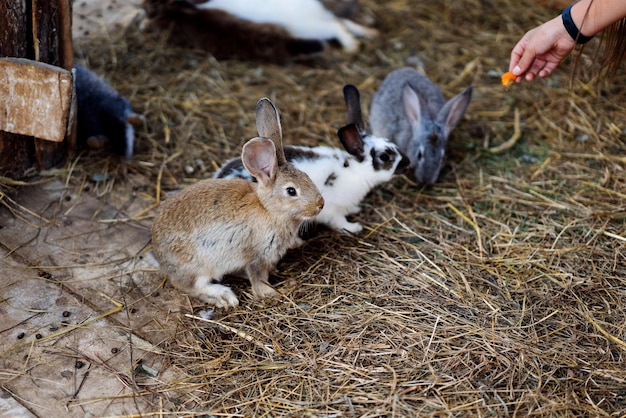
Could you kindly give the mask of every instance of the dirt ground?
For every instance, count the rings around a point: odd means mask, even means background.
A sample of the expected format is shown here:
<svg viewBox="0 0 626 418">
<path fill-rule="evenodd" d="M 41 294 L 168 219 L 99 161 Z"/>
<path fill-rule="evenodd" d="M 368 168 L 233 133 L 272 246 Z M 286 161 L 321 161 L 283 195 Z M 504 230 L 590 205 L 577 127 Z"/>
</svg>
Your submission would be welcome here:
<svg viewBox="0 0 626 418">
<path fill-rule="evenodd" d="M 378 38 L 362 42 L 360 52 L 350 56 L 336 49 L 312 60 L 281 65 L 214 59 L 205 52 L 168 42 L 168 35 L 123 12 L 125 31 L 96 17 L 97 30 L 75 40 L 76 59 L 106 78 L 147 120 L 137 131 L 135 156 L 122 167 L 118 158 L 99 151 L 82 152 L 57 169 L 35 174 L 24 183 L 3 179 L 0 213 L 0 386 L 0 417 L 238 416 L 349 417 L 400 416 L 624 416 L 626 412 L 626 282 L 626 77 L 621 70 L 611 82 L 599 81 L 593 58 L 598 39 L 563 63 L 552 77 L 503 89 L 499 76 L 507 70 L 509 51 L 526 30 L 559 13 L 553 2 L 532 4 L 499 0 L 362 2 L 359 16 L 380 30 Z M 385 75 L 395 68 L 420 63 L 448 98 L 473 84 L 473 98 L 466 115 L 451 137 L 448 159 L 437 184 L 426 188 L 408 175 L 398 177 L 369 194 L 355 218 L 366 227 L 358 237 L 316 227 L 304 247 L 290 252 L 278 265 L 274 284 L 282 296 L 275 300 L 255 300 L 246 281 L 228 278 L 240 300 L 239 308 L 215 311 L 171 287 L 149 261 L 149 228 L 160 201 L 179 188 L 207 177 L 255 134 L 254 111 L 258 98 L 269 96 L 281 112 L 285 143 L 340 146 L 335 133 L 346 119 L 341 88 L 348 82 L 360 88 L 366 119 L 370 100 Z"/>
</svg>

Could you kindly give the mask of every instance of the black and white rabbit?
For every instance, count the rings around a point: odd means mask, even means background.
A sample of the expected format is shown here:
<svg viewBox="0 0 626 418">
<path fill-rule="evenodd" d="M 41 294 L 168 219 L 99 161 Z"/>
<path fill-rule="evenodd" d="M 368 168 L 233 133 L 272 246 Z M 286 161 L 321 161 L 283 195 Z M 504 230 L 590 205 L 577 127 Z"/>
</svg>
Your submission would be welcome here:
<svg viewBox="0 0 626 418">
<path fill-rule="evenodd" d="M 346 215 L 359 213 L 361 201 L 373 188 L 389 180 L 395 175 L 403 172 L 409 166 L 409 160 L 400 150 L 397 145 L 385 138 L 377 137 L 366 132 L 362 116 L 359 92 L 354 85 L 346 85 L 343 90 L 348 112 L 348 124 L 338 130 L 338 136 L 345 150 L 324 146 L 312 147 L 288 145 L 284 146 L 286 159 L 296 168 L 308 174 L 324 198 L 325 206 L 315 219 L 317 223 L 325 224 L 335 230 L 342 232 L 359 233 L 363 228 L 360 223 L 347 221 Z M 242 178 L 254 181 L 253 177 L 244 167 L 240 158 L 233 158 L 225 163 L 214 175 L 215 178 Z"/>
<path fill-rule="evenodd" d="M 415 178 L 421 183 L 434 184 L 437 180 L 443 164 L 449 135 L 463 117 L 471 99 L 472 86 L 467 87 L 463 92 L 446 101 L 440 89 L 430 79 L 413 68 L 406 67 L 392 71 L 385 79 L 373 97 L 370 109 L 370 123 L 373 134 L 386 137 L 395 142 L 410 159 Z"/>
<path fill-rule="evenodd" d="M 336 16 L 318 0 L 266 0 L 260 1 L 238 0 L 144 0 L 144 6 L 148 16 L 159 26 L 165 29 L 171 29 L 174 35 L 181 34 L 195 46 L 206 50 L 219 59 L 247 59 L 283 63 L 292 59 L 323 52 L 328 41 L 335 40 L 346 52 L 356 52 L 359 46 L 358 37 L 371 38 L 377 34 L 376 30 L 359 24 L 349 19 Z"/>
</svg>

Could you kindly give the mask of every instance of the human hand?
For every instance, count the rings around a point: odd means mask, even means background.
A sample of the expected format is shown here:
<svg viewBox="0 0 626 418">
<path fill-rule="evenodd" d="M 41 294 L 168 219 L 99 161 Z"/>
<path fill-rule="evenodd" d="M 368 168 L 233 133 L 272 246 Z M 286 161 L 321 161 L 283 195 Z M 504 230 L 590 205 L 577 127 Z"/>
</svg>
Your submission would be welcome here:
<svg viewBox="0 0 626 418">
<path fill-rule="evenodd" d="M 553 19 L 527 32 L 512 50 L 510 59 L 509 70 L 517 76 L 516 82 L 520 83 L 524 77 L 527 81 L 532 81 L 536 76 L 543 77 L 549 76 L 557 66 L 575 47 L 576 43 L 564 28 L 561 16 L 558 16 Z"/>
</svg>

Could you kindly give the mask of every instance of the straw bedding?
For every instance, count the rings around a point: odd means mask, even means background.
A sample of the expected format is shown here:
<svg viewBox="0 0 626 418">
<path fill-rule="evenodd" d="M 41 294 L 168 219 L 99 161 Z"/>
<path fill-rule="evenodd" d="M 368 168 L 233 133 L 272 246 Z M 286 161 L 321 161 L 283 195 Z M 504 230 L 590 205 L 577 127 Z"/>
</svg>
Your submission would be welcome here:
<svg viewBox="0 0 626 418">
<path fill-rule="evenodd" d="M 217 61 L 203 52 L 168 42 L 168 33 L 151 28 L 141 31 L 133 27 L 115 37 L 85 39 L 76 45 L 78 59 L 110 81 L 148 120 L 138 132 L 136 155 L 127 165 L 128 176 L 144 180 L 138 187 L 149 194 L 165 193 L 210 176 L 223 161 L 238 154 L 244 141 L 254 136 L 254 106 L 259 97 L 269 96 L 281 112 L 285 143 L 340 146 L 335 134 L 346 118 L 341 89 L 348 82 L 360 88 L 366 117 L 370 99 L 385 75 L 396 67 L 420 63 L 448 98 L 473 83 L 475 90 L 468 112 L 451 139 L 448 160 L 437 185 L 424 187 L 405 175 L 369 194 L 356 218 L 367 227 L 360 236 L 341 235 L 320 227 L 311 231 L 307 245 L 289 253 L 278 266 L 274 280 L 283 297 L 273 302 L 250 299 L 248 282 L 229 280 L 242 300 L 238 309 L 215 312 L 209 321 L 198 315 L 203 306 L 196 300 L 168 339 L 159 344 L 186 379 L 165 383 L 159 390 L 165 400 L 155 401 L 153 414 L 173 412 L 178 416 L 618 416 L 626 412 L 626 374 L 623 364 L 626 347 L 626 232 L 626 154 L 626 78 L 621 71 L 610 84 L 596 81 L 592 42 L 580 58 L 576 75 L 570 78 L 576 53 L 549 78 L 503 90 L 499 76 L 507 69 L 509 52 L 524 31 L 558 13 L 556 9 L 521 1 L 361 1 L 361 13 L 374 18 L 380 37 L 363 43 L 361 52 L 350 57 L 337 50 L 304 62 L 281 66 L 238 61 Z M 79 161 L 76 173 L 109 171 L 113 177 L 121 175 L 114 159 L 93 152 Z M 130 187 L 118 179 L 113 188 Z"/>
</svg>

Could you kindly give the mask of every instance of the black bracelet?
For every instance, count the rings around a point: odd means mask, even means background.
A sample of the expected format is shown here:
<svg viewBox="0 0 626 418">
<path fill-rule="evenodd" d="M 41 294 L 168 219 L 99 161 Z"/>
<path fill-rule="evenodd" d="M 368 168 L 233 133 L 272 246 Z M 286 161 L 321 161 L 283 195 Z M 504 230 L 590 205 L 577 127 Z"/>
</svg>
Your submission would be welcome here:
<svg viewBox="0 0 626 418">
<path fill-rule="evenodd" d="M 581 33 L 574 22 L 571 16 L 571 5 L 564 9 L 561 15 L 564 27 L 573 40 L 578 44 L 584 44 L 591 40 L 594 36 L 586 36 Z"/>
</svg>

